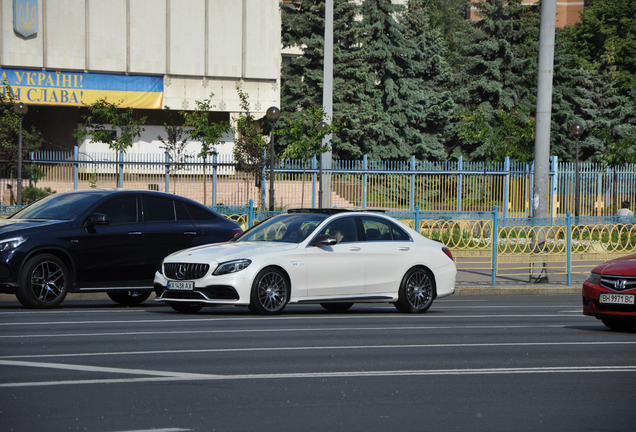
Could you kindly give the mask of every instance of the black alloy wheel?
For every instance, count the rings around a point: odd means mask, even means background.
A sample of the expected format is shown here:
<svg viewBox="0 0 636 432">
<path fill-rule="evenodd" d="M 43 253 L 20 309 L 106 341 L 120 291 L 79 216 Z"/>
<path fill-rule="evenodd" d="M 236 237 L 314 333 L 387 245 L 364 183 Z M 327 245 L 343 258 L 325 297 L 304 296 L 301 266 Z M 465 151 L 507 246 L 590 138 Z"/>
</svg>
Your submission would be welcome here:
<svg viewBox="0 0 636 432">
<path fill-rule="evenodd" d="M 54 308 L 60 305 L 66 296 L 70 283 L 70 274 L 64 262 L 59 258 L 50 254 L 43 254 L 30 258 L 24 266 L 22 271 L 19 276 L 19 288 L 16 294 L 17 298 L 22 305 L 29 308 L 45 309 Z"/>
<path fill-rule="evenodd" d="M 433 277 L 431 273 L 428 269 L 421 267 L 417 267 L 409 270 L 404 277 L 400 286 L 398 300 L 394 305 L 398 311 L 405 313 L 422 313 L 429 309 L 433 301 L 435 293 L 435 286 Z"/>
<path fill-rule="evenodd" d="M 268 315 L 280 314 L 285 307 L 289 299 L 290 293 L 290 288 L 286 276 L 279 270 L 273 267 L 263 269 L 256 277 L 253 283 L 251 292 L 249 308 L 253 313 Z"/>
</svg>

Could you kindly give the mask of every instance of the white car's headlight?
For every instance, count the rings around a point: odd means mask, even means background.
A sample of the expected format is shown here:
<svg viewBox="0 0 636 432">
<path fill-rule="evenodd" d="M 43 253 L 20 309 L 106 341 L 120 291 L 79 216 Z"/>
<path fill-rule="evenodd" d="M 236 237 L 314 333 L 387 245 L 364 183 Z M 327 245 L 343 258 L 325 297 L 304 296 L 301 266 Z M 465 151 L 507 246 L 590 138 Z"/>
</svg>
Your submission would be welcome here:
<svg viewBox="0 0 636 432">
<path fill-rule="evenodd" d="M 4 251 L 14 249 L 16 248 L 27 241 L 27 237 L 19 236 L 21 237 L 9 238 L 11 239 L 1 240 L 0 243 L 0 251 Z"/>
<path fill-rule="evenodd" d="M 600 274 L 596 273 L 590 273 L 590 274 L 586 280 L 587 282 L 598 285 L 600 281 Z"/>
<path fill-rule="evenodd" d="M 221 275 L 238 272 L 246 268 L 251 264 L 251 260 L 247 259 L 243 259 L 237 260 L 222 263 L 217 267 L 213 273 L 213 275 Z"/>
</svg>

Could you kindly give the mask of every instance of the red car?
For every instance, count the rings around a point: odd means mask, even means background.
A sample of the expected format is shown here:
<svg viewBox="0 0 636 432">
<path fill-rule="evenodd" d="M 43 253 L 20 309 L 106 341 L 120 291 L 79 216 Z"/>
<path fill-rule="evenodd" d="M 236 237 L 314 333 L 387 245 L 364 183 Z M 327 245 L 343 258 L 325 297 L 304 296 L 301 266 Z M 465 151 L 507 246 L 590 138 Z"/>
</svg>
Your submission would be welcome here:
<svg viewBox="0 0 636 432">
<path fill-rule="evenodd" d="M 636 254 L 634 254 L 606 262 L 594 268 L 583 285 L 582 293 L 583 299 L 583 314 L 594 316 L 602 321 L 608 328 L 618 331 L 629 331 L 636 328 Z"/>
</svg>

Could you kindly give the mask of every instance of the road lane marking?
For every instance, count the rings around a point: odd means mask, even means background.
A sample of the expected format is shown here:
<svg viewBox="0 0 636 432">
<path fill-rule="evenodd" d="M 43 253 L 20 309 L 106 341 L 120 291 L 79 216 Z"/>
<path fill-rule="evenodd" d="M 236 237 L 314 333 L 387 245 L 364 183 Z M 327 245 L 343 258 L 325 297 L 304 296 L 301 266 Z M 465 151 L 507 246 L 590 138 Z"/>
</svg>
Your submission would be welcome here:
<svg viewBox="0 0 636 432">
<path fill-rule="evenodd" d="M 362 331 L 393 331 L 455 329 L 509 329 L 530 328 L 534 329 L 543 328 L 565 328 L 565 325 L 497 325 L 479 326 L 475 325 L 459 326 L 437 326 L 424 325 L 420 326 L 380 327 L 360 327 L 362 328 L 348 327 L 341 328 L 335 327 L 309 328 L 295 328 L 283 329 L 279 328 L 265 329 L 202 330 L 156 331 L 150 331 L 94 333 L 36 334 L 4 335 L 0 335 L 0 339 L 31 338 L 94 337 L 123 336 L 141 336 L 164 335 L 215 334 L 265 333 L 306 332 L 328 331 L 339 332 Z"/>
<path fill-rule="evenodd" d="M 24 326 L 28 325 L 37 326 L 64 325 L 110 324 L 177 323 L 190 325 L 192 322 L 197 323 L 227 321 L 244 321 L 242 320 L 274 321 L 308 319 L 323 320 L 327 319 L 331 320 L 372 319 L 384 318 L 405 319 L 419 319 L 423 320 L 449 318 L 457 319 L 476 318 L 482 319 L 503 318 L 551 318 L 558 317 L 571 318 L 567 315 L 553 314 L 529 314 L 501 315 L 440 315 L 437 310 L 435 313 L 416 315 L 362 315 L 337 316 L 333 315 L 309 315 L 302 317 L 265 317 L 243 318 L 195 318 L 187 319 L 183 318 L 158 320 L 118 320 L 112 321 L 108 320 L 92 321 L 58 321 L 36 322 L 10 322 L 0 323 L 0 326 Z"/>
<path fill-rule="evenodd" d="M 183 350 L 162 350 L 84 353 L 46 354 L 34 355 L 30 354 L 6 356 L 0 356 L 0 359 L 17 359 L 26 357 L 30 359 L 41 358 L 87 357 L 139 355 L 180 354 L 215 353 L 269 351 L 299 351 L 322 350 L 351 350 L 374 349 L 453 348 L 511 347 L 554 346 L 595 346 L 618 345 L 636 345 L 636 341 L 593 341 L 589 342 L 521 342 L 499 343 L 467 343 L 461 344 L 457 343 L 441 344 L 412 344 L 376 345 L 330 346 L 273 347 L 224 348 L 197 349 Z"/>
<path fill-rule="evenodd" d="M 8 388 L 42 386 L 117 383 L 185 381 L 212 381 L 258 379 L 273 379 L 342 378 L 369 377 L 424 376 L 470 375 L 531 374 L 564 373 L 587 373 L 636 372 L 636 366 L 607 366 L 561 367 L 507 368 L 448 369 L 420 370 L 373 371 L 341 372 L 322 372 L 271 374 L 240 374 L 236 375 L 194 374 L 178 372 L 126 369 L 108 368 L 92 366 L 0 360 L 0 365 L 13 366 L 36 367 L 92 372 L 103 372 L 123 374 L 146 375 L 150 377 L 119 379 L 73 380 L 57 381 L 0 383 L 0 388 Z"/>
</svg>

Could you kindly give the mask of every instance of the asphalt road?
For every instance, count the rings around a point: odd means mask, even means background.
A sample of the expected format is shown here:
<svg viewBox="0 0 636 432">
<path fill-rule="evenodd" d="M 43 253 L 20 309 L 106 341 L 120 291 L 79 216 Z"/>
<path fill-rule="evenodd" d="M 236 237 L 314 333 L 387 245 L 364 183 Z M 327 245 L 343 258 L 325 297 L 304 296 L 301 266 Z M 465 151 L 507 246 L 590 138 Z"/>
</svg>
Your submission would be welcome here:
<svg viewBox="0 0 636 432">
<path fill-rule="evenodd" d="M 582 316 L 580 295 L 454 296 L 436 301 L 428 313 L 421 315 L 402 315 L 389 305 L 355 306 L 346 314 L 330 314 L 316 306 L 289 307 L 281 317 L 257 317 L 240 308 L 205 309 L 195 315 L 180 315 L 165 306 L 148 303 L 136 308 L 119 307 L 108 300 L 66 300 L 61 309 L 50 311 L 24 311 L 15 300 L 0 299 L 0 430 L 10 431 L 290 431 L 636 431 L 634 392 L 636 385 L 636 333 L 617 333 L 607 330 L 599 320 Z"/>
</svg>

